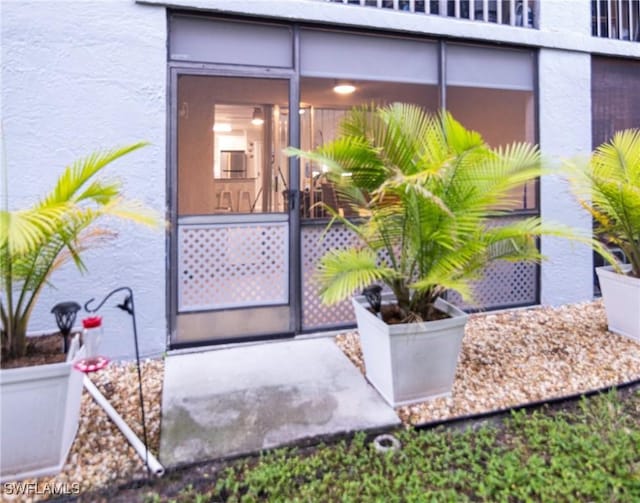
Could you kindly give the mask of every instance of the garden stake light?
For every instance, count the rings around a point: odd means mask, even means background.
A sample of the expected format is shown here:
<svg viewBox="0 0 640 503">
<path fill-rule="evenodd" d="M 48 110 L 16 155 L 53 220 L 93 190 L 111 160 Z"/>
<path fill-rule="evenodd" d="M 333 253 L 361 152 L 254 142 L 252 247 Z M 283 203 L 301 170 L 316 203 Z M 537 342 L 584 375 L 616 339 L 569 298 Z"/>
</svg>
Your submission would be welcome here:
<svg viewBox="0 0 640 503">
<path fill-rule="evenodd" d="M 71 301 L 58 303 L 51 310 L 55 317 L 57 325 L 63 338 L 64 344 L 63 349 L 65 354 L 67 354 L 69 347 L 69 336 L 75 322 L 76 316 L 81 307 L 78 303 Z"/>
<path fill-rule="evenodd" d="M 375 284 L 363 289 L 362 293 L 365 297 L 372 309 L 375 315 L 379 318 L 381 318 L 381 297 L 382 287 Z"/>
<path fill-rule="evenodd" d="M 127 292 L 127 295 L 122 303 L 115 306 L 128 313 L 132 318 L 135 350 L 138 379 L 139 396 L 140 404 L 143 433 L 145 452 L 145 466 L 148 474 L 150 472 L 148 454 L 148 444 L 144 406 L 139 349 L 133 292 L 129 286 L 124 286 L 115 289 L 108 293 L 98 305 L 98 306 L 92 309 L 88 306 L 96 299 L 92 298 L 87 301 L 84 306 L 85 310 L 90 313 L 96 313 L 106 302 L 110 297 L 119 292 L 123 291 Z"/>
</svg>

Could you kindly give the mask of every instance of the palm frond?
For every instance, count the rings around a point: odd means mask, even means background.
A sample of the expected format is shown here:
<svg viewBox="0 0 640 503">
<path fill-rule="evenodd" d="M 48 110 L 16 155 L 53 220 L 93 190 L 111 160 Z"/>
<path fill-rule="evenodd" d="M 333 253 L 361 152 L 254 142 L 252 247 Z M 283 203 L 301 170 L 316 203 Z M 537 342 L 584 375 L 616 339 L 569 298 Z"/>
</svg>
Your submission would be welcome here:
<svg viewBox="0 0 640 503">
<path fill-rule="evenodd" d="M 128 146 L 94 153 L 68 166 L 59 177 L 55 186 L 43 199 L 27 209 L 14 211 L 0 210 L 0 284 L 4 293 L 0 298 L 0 311 L 2 315 L 3 344 L 8 344 L 9 355 L 21 356 L 26 347 L 24 343 L 29 318 L 43 285 L 48 284 L 52 273 L 66 261 L 73 261 L 80 271 L 86 270 L 81 255 L 90 246 L 102 242 L 111 233 L 92 227 L 106 216 L 123 218 L 147 225 L 157 225 L 158 217 L 138 203 L 127 201 L 121 197 L 121 187 L 119 182 L 94 179 L 105 166 L 126 154 L 144 146 L 147 142 L 139 142 Z"/>
<path fill-rule="evenodd" d="M 156 211 L 146 206 L 140 201 L 129 199 L 125 199 L 122 197 L 118 197 L 102 207 L 102 214 L 122 220 L 126 220 L 134 223 L 139 224 L 155 229 L 161 229 L 163 225 L 163 221 L 159 216 Z"/>
<path fill-rule="evenodd" d="M 467 299 L 472 296 L 472 287 L 491 260 L 537 261 L 542 258 L 536 244 L 541 235 L 568 237 L 596 246 L 591 237 L 573 235 L 569 229 L 544 225 L 537 219 L 506 223 L 499 226 L 489 226 L 489 219 L 504 212 L 515 191 L 544 173 L 538 148 L 520 141 L 495 150 L 486 144 L 479 133 L 466 129 L 448 113 L 430 115 L 416 105 L 395 104 L 384 107 L 359 107 L 347 114 L 341 126 L 341 137 L 312 152 L 289 149 L 289 153 L 309 159 L 328 168 L 327 178 L 333 181 L 339 193 L 355 207 L 370 212 L 370 218 L 356 222 L 350 222 L 335 212 L 329 226 L 342 221 L 360 238 L 362 248 L 329 253 L 320 261 L 319 272 L 325 302 L 336 302 L 375 281 L 386 283 L 394 292 L 404 312 L 426 307 L 434 297 L 446 289 L 456 290 Z"/>
<path fill-rule="evenodd" d="M 630 129 L 615 133 L 611 141 L 598 147 L 588 163 L 567 163 L 566 168 L 574 193 L 582 206 L 587 209 L 597 222 L 595 232 L 606 241 L 613 243 L 621 248 L 631 263 L 633 276 L 640 277 L 640 129 Z M 617 260 L 610 254 L 603 254 L 602 250 L 598 250 L 606 259 L 617 267 Z"/>
<path fill-rule="evenodd" d="M 57 231 L 60 222 L 73 206 L 66 202 L 53 204 L 43 208 L 13 211 L 12 212 L 0 211 L 0 247 L 8 247 L 10 256 L 19 255 L 37 247 Z"/>
<path fill-rule="evenodd" d="M 65 169 L 51 192 L 44 199 L 39 206 L 43 207 L 73 200 L 77 201 L 81 199 L 76 195 L 88 181 L 107 165 L 121 157 L 131 152 L 148 145 L 148 142 L 141 141 L 136 143 L 112 149 L 101 151 L 97 151 L 83 158 L 76 161 Z"/>
<path fill-rule="evenodd" d="M 334 304 L 350 296 L 375 282 L 388 279 L 394 276 L 394 271 L 386 267 L 380 267 L 377 263 L 377 256 L 369 250 L 347 249 L 349 250 L 334 250 L 324 255 L 320 261 L 316 277 L 321 284 L 321 299 L 328 304 Z"/>
</svg>

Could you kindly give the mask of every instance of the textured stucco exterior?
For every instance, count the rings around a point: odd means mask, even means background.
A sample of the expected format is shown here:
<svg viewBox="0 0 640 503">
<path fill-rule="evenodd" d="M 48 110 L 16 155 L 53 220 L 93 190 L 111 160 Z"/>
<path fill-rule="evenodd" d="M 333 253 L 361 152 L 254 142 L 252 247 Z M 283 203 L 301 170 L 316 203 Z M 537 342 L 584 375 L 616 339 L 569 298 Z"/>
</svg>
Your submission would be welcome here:
<svg viewBox="0 0 640 503">
<path fill-rule="evenodd" d="M 591 151 L 591 55 L 583 52 L 541 48 L 539 54 L 538 78 L 539 94 L 539 144 L 548 169 L 555 170 L 561 167 L 563 158 L 585 159 Z M 593 297 L 593 254 L 589 247 L 562 239 L 544 237 L 541 241 L 541 251 L 549 259 L 541 265 L 540 303 L 554 305 L 589 300 Z M 543 220 L 557 222 L 570 226 L 587 237 L 593 232 L 591 218 L 578 204 L 570 192 L 565 179 L 559 175 L 544 176 L 540 182 L 540 212 Z M 540 3 L 540 28 L 546 32 L 563 34 L 568 33 L 590 39 L 591 18 L 590 2 L 585 1 L 571 2 L 549 1 Z"/>
<path fill-rule="evenodd" d="M 8 162 L 10 207 L 17 208 L 30 203 L 50 189 L 64 166 L 94 150 L 145 140 L 151 141 L 151 145 L 118 161 L 108 168 L 109 174 L 122 180 L 127 196 L 142 201 L 165 217 L 166 104 L 166 14 L 164 9 L 138 5 L 131 1 L 58 1 L 52 2 L 3 1 L 1 6 L 2 118 Z M 85 255 L 89 272 L 82 276 L 69 264 L 51 278 L 55 289 L 46 287 L 33 313 L 29 328 L 31 332 L 49 331 L 56 326 L 49 309 L 58 301 L 73 300 L 83 303 L 91 297 L 100 298 L 114 287 L 128 284 L 135 292 L 139 332 L 143 354 L 157 354 L 166 348 L 165 283 L 165 233 L 126 223 L 115 227 L 120 235 L 115 241 Z M 123 299 L 117 298 L 104 308 L 104 353 L 114 357 L 134 354 L 130 316 L 111 306 Z"/>
<path fill-rule="evenodd" d="M 538 3 L 539 15 L 539 28 L 542 33 L 558 35 L 559 40 L 565 40 L 569 37 L 581 37 L 585 39 L 591 40 L 591 0 L 573 0 L 569 2 L 566 0 L 545 0 Z M 571 48 L 565 43 L 556 48 Z M 595 44 L 603 42 L 595 38 Z M 577 47 L 578 50 L 586 48 Z"/>
<path fill-rule="evenodd" d="M 549 169 L 558 169 L 563 158 L 586 159 L 591 149 L 591 68 L 589 55 L 548 49 L 542 49 L 539 54 L 539 115 L 540 147 Z M 541 265 L 541 303 L 557 305 L 564 303 L 588 300 L 593 297 L 593 257 L 590 248 L 564 239 L 544 237 L 541 244 L 542 251 L 549 259 Z M 578 204 L 570 192 L 566 182 L 560 175 L 543 176 L 540 183 L 540 206 L 542 219 L 562 223 L 579 230 L 586 236 L 591 235 L 592 222 L 589 216 Z"/>
</svg>

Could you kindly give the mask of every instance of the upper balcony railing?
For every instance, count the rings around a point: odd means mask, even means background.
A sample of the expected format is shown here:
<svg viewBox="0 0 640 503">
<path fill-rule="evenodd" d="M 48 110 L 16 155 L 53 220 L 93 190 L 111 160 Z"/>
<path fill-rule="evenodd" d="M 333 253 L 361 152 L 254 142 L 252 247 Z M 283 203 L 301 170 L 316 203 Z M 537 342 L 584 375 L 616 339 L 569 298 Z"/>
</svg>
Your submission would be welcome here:
<svg viewBox="0 0 640 503">
<path fill-rule="evenodd" d="M 369 7 L 429 15 L 437 15 L 468 20 L 529 28 L 537 28 L 537 14 L 536 0 L 324 0 L 330 2 Z"/>
<path fill-rule="evenodd" d="M 640 0 L 592 0 L 592 32 L 593 36 L 623 40 L 636 41 L 640 41 Z"/>
</svg>

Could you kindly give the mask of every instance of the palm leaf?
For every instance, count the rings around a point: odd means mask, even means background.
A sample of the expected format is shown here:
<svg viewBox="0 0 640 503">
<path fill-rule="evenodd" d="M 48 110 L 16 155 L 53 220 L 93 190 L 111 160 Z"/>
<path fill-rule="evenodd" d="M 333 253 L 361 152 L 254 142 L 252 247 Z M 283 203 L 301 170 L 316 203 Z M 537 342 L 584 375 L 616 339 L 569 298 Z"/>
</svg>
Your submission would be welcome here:
<svg viewBox="0 0 640 503">
<path fill-rule="evenodd" d="M 94 153 L 68 166 L 59 177 L 52 191 L 30 208 L 16 211 L 0 210 L 0 282 L 4 293 L 0 300 L 0 311 L 3 323 L 2 340 L 11 354 L 18 355 L 25 350 L 24 340 L 30 314 L 44 285 L 49 283 L 51 274 L 64 263 L 72 260 L 80 271 L 86 270 L 81 255 L 88 247 L 102 242 L 113 233 L 94 227 L 95 223 L 107 216 L 122 218 L 149 225 L 157 225 L 158 217 L 138 203 L 128 201 L 122 198 L 120 183 L 93 178 L 110 163 L 126 154 L 144 146 L 145 141 L 123 147 Z"/>
<path fill-rule="evenodd" d="M 5 211 L 0 211 L 0 247 L 7 247 L 10 256 L 19 255 L 37 247 L 42 243 L 46 241 L 49 236 L 55 233 L 60 221 L 69 210 L 71 206 L 67 203 L 58 203 L 39 209 L 20 210 L 11 212 Z"/>
<path fill-rule="evenodd" d="M 334 250 L 323 256 L 320 262 L 316 276 L 321 286 L 321 298 L 328 304 L 337 303 L 374 282 L 393 277 L 395 271 L 386 267 L 379 267 L 376 255 L 369 250 L 347 249 L 349 250 Z"/>
<path fill-rule="evenodd" d="M 311 152 L 289 149 L 287 153 L 304 157 L 329 169 L 328 178 L 334 181 L 340 194 L 356 208 L 370 212 L 370 218 L 352 223 L 335 212 L 329 226 L 341 221 L 361 239 L 361 248 L 329 253 L 320 261 L 318 276 L 322 286 L 322 297 L 325 302 L 337 302 L 373 282 L 384 282 L 395 294 L 402 309 L 409 314 L 430 304 L 446 289 L 456 290 L 467 300 L 472 294 L 472 287 L 492 260 L 538 261 L 542 258 L 536 242 L 541 235 L 568 237 L 598 248 L 591 236 L 577 236 L 568 228 L 542 224 L 538 218 L 489 226 L 489 219 L 500 214 L 516 189 L 534 180 L 543 173 L 539 150 L 530 144 L 519 142 L 496 149 L 490 148 L 478 133 L 466 129 L 449 114 L 431 115 L 414 105 L 394 104 L 384 107 L 359 107 L 347 114 L 341 126 L 341 137 Z M 625 210 L 635 216 L 635 207 Z"/>
<path fill-rule="evenodd" d="M 611 141 L 598 147 L 588 163 L 568 163 L 566 167 L 573 191 L 583 207 L 587 209 L 597 222 L 596 233 L 606 241 L 613 243 L 621 248 L 631 263 L 633 276 L 640 277 L 640 129 L 631 129 L 616 133 Z M 600 250 L 607 260 L 617 266 L 617 260 L 610 254 L 605 254 Z"/>
<path fill-rule="evenodd" d="M 65 169 L 51 192 L 46 196 L 40 205 L 44 207 L 57 203 L 71 201 L 77 201 L 81 200 L 82 194 L 76 197 L 77 194 L 86 183 L 101 170 L 106 166 L 117 159 L 149 144 L 143 141 L 121 147 L 102 151 L 98 151 L 76 161 Z"/>
</svg>

